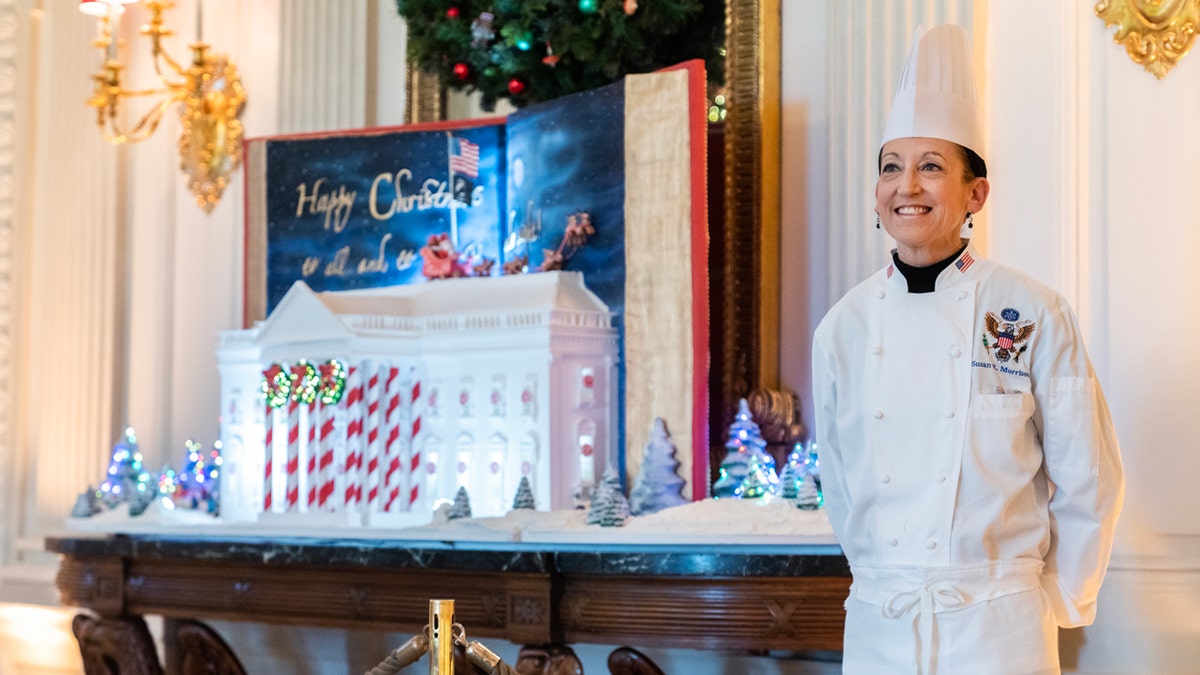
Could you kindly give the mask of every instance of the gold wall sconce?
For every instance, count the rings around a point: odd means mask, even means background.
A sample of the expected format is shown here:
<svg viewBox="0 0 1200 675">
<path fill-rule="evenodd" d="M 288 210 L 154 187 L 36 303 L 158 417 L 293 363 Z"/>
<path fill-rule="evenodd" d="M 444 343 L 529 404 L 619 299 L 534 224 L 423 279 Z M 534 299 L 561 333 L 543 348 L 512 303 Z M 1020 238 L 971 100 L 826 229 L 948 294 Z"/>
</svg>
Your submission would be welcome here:
<svg viewBox="0 0 1200 675">
<path fill-rule="evenodd" d="M 1102 0 L 1095 5 L 1095 14 L 1104 21 L 1106 26 L 1117 25 L 1114 42 L 1124 46 L 1133 61 L 1161 79 L 1188 53 L 1200 28 L 1200 0 Z"/>
<path fill-rule="evenodd" d="M 95 87 L 87 105 L 96 109 L 98 125 L 105 139 L 116 145 L 144 140 L 153 134 L 167 109 L 177 103 L 182 132 L 178 142 L 182 172 L 197 204 L 208 213 L 219 201 L 232 173 L 241 163 L 243 132 L 240 117 L 246 98 L 235 64 L 224 55 L 213 54 L 202 38 L 202 0 L 197 0 L 197 38 L 190 46 L 191 59 L 184 67 L 163 50 L 162 39 L 175 34 L 164 25 L 163 12 L 176 4 L 171 0 L 80 0 L 81 12 L 98 17 L 100 35 L 93 44 L 105 52 L 101 70 L 93 76 Z M 120 43 L 118 27 L 126 5 L 141 5 L 149 13 L 149 21 L 140 27 L 140 34 L 150 39 L 151 55 L 160 86 L 146 89 L 127 89 L 120 80 L 124 65 L 118 58 Z M 153 99 L 155 104 L 130 127 L 124 123 L 124 106 L 132 99 Z"/>
</svg>

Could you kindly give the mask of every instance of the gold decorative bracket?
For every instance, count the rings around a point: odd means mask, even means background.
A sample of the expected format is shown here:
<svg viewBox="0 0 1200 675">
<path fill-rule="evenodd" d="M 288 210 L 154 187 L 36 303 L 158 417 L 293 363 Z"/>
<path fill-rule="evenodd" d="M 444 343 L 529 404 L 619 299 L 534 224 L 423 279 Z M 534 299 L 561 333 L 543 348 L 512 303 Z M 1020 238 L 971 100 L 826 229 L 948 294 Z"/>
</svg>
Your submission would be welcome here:
<svg viewBox="0 0 1200 675">
<path fill-rule="evenodd" d="M 1102 0 L 1095 5 L 1095 14 L 1109 26 L 1118 26 L 1113 41 L 1124 46 L 1131 59 L 1161 79 L 1187 54 L 1195 40 L 1200 20 L 1200 0 Z"/>
</svg>

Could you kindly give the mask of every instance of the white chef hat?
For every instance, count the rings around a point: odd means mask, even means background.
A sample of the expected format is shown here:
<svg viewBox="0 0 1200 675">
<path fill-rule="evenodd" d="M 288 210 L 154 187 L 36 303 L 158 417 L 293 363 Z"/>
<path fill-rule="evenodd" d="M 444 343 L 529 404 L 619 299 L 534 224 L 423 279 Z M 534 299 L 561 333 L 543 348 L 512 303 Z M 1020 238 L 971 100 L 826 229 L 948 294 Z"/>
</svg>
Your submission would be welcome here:
<svg viewBox="0 0 1200 675">
<path fill-rule="evenodd" d="M 959 144 L 982 156 L 983 138 L 971 52 L 965 28 L 954 24 L 942 24 L 926 31 L 920 26 L 916 30 L 892 104 L 880 146 L 896 138 L 923 137 L 943 139 Z"/>
</svg>

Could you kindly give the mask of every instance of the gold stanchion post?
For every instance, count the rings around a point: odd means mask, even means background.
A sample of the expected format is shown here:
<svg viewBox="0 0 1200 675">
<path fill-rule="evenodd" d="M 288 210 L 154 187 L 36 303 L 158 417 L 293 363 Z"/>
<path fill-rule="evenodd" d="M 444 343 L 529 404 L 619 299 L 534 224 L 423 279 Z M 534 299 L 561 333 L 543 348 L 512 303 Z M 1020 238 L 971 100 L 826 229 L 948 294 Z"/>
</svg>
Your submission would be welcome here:
<svg viewBox="0 0 1200 675">
<path fill-rule="evenodd" d="M 453 662 L 454 640 L 453 630 L 454 622 L 454 600 L 431 600 L 429 607 L 429 639 L 430 675 L 453 675 L 454 671 Z"/>
</svg>

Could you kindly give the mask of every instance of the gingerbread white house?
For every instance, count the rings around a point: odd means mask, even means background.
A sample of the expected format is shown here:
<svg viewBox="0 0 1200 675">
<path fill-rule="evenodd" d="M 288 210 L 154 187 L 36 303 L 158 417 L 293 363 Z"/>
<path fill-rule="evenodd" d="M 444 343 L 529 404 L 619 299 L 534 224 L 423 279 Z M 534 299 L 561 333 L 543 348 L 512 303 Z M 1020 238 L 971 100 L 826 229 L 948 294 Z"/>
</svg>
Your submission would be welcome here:
<svg viewBox="0 0 1200 675">
<path fill-rule="evenodd" d="M 459 487 L 467 487 L 474 516 L 501 515 L 509 509 L 521 478 L 528 477 L 539 509 L 571 509 L 577 496 L 588 491 L 610 462 L 617 462 L 617 334 L 608 308 L 586 288 L 579 272 L 552 272 L 489 278 L 464 278 L 359 291 L 317 294 L 298 281 L 265 320 L 248 329 L 223 333 L 218 351 L 222 404 L 221 434 L 225 464 L 222 486 L 222 517 L 239 521 L 276 520 L 347 525 L 397 525 L 429 521 L 437 501 L 452 499 Z"/>
</svg>

